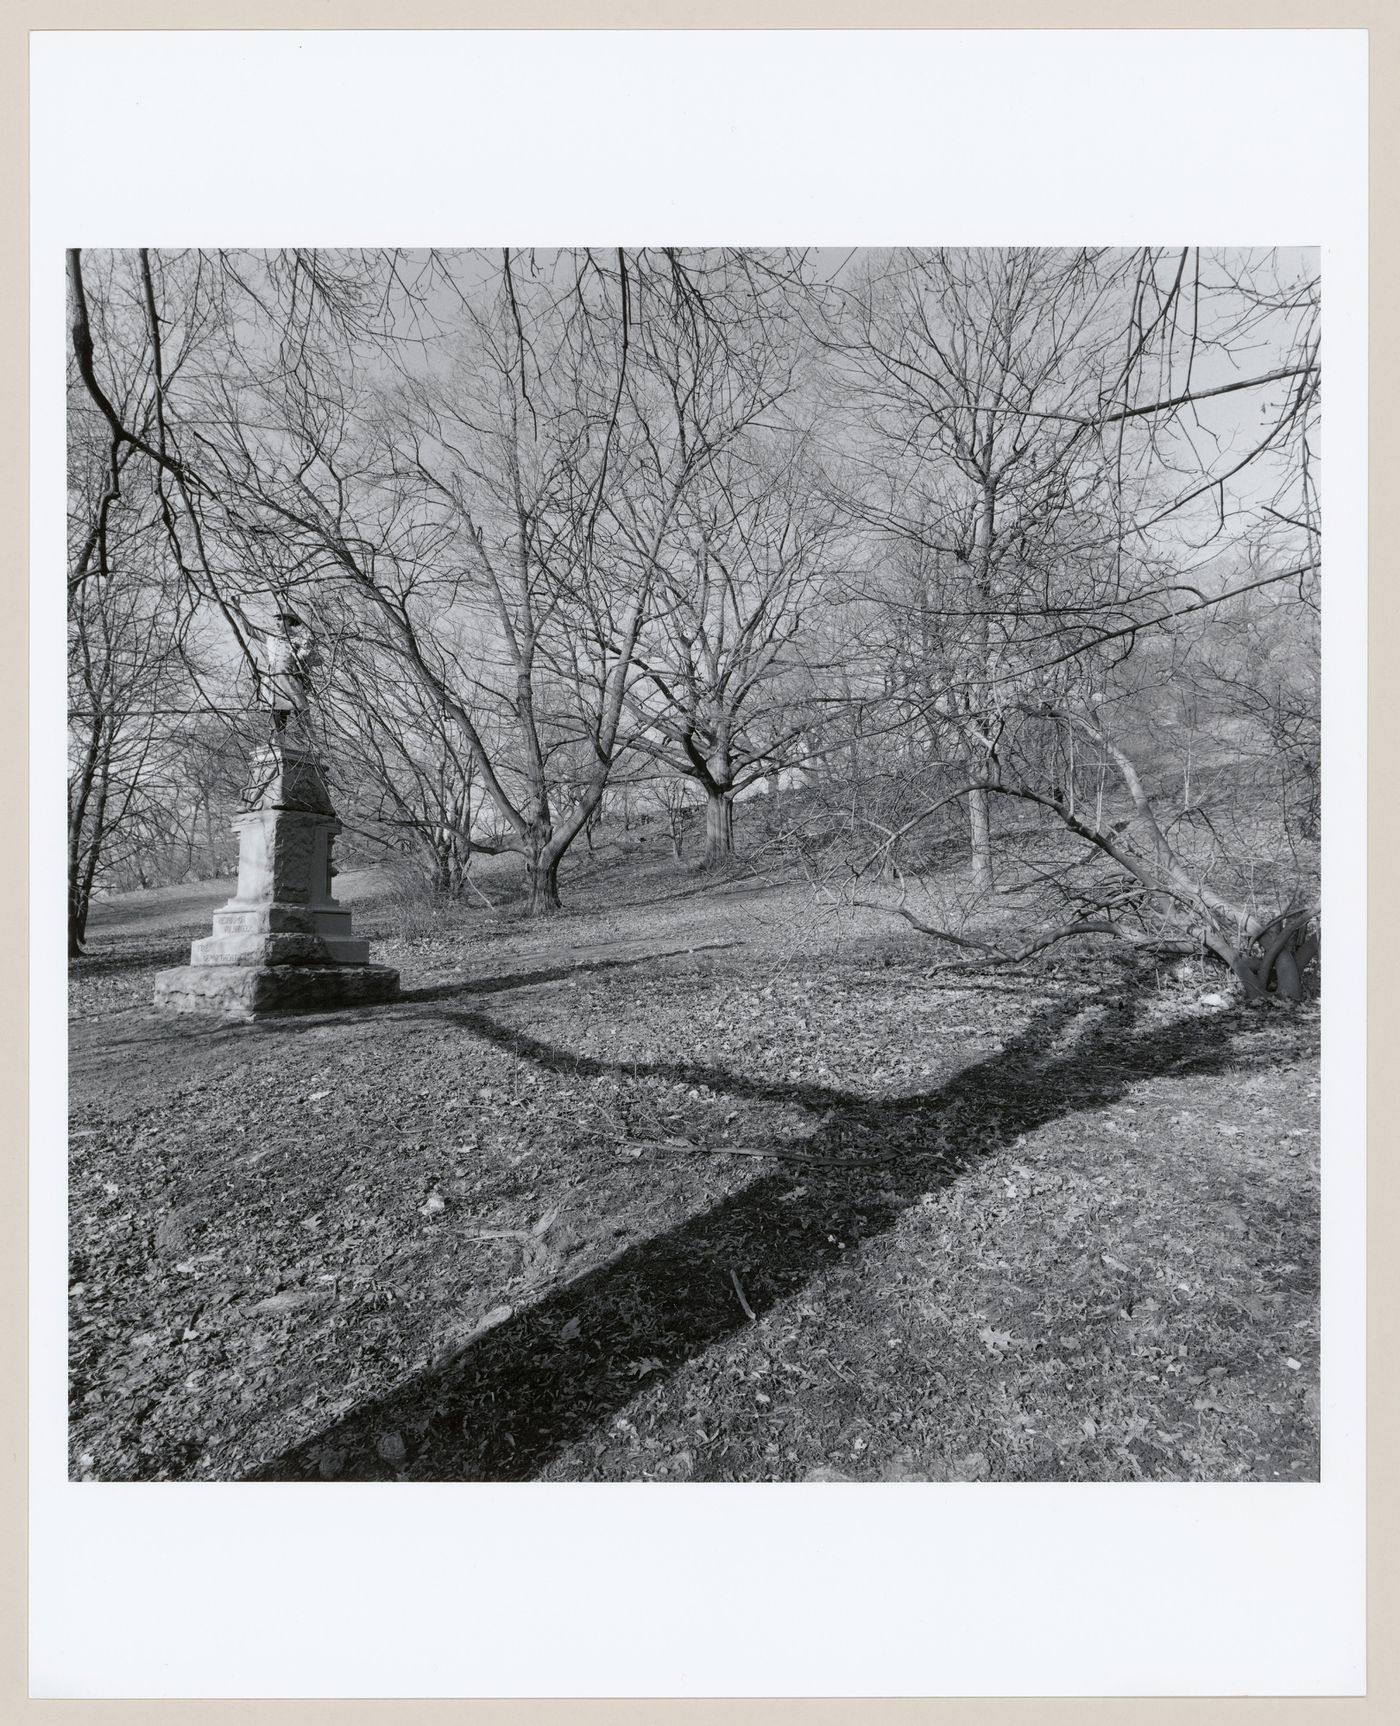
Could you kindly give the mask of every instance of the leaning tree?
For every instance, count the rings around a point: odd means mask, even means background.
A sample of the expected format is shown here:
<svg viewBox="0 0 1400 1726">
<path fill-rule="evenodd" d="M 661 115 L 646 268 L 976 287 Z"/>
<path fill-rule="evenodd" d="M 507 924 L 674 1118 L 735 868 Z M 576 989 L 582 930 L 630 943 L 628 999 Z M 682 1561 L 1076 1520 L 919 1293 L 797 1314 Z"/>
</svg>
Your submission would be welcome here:
<svg viewBox="0 0 1400 1726">
<path fill-rule="evenodd" d="M 856 436 L 847 465 L 851 513 L 909 553 L 871 594 L 870 616 L 904 666 L 885 704 L 886 734 L 906 740 L 920 727 L 943 781 L 903 821 L 866 832 L 859 876 L 961 800 L 970 809 L 974 886 L 986 894 L 998 852 L 1011 896 L 1023 904 L 1028 866 L 1040 892 L 1024 938 L 980 939 L 914 909 L 908 876 L 893 908 L 930 934 L 1010 960 L 1070 935 L 1111 933 L 1161 946 L 1205 948 L 1233 967 L 1246 991 L 1291 990 L 1315 932 L 1316 860 L 1287 872 L 1255 866 L 1280 848 L 1255 817 L 1228 832 L 1221 801 L 1248 802 L 1239 744 L 1277 702 L 1271 761 L 1304 781 L 1284 793 L 1293 806 L 1316 793 L 1306 667 L 1279 667 L 1294 649 L 1306 663 L 1319 560 L 1315 431 L 1319 382 L 1316 275 L 1307 257 L 1007 252 L 900 254 L 873 260 L 852 287 L 831 345 L 838 388 L 870 406 L 864 447 Z M 1165 679 L 1153 698 L 1160 729 L 1191 729 L 1185 708 L 1210 681 L 1216 734 L 1209 795 L 1173 810 L 1167 788 L 1179 766 L 1143 733 L 1154 641 L 1179 651 L 1201 638 L 1189 671 Z M 1069 854 L 1027 858 L 1024 823 L 996 836 L 989 813 L 996 805 L 1030 810 L 1032 834 L 1058 833 Z M 1064 899 L 1065 917 L 1044 916 L 1046 894 Z M 1090 808 L 1079 784 L 1086 771 L 1099 779 Z M 1252 718 L 1231 709 L 1227 694 L 1253 704 Z"/>
</svg>

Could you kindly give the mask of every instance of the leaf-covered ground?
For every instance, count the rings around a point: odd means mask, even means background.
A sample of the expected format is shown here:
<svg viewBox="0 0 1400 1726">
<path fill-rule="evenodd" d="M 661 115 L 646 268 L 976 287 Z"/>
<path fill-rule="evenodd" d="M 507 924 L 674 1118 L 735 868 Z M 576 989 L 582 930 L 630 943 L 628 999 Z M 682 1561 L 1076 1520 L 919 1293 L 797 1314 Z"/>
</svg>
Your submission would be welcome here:
<svg viewBox="0 0 1400 1726">
<path fill-rule="evenodd" d="M 1219 977 L 1161 977 L 1098 950 L 1018 975 L 929 974 L 929 949 L 867 912 L 838 924 L 821 916 L 803 887 L 710 882 L 660 858 L 598 873 L 563 916 L 536 927 L 480 907 L 435 930 L 367 900 L 356 916 L 403 975 L 406 999 L 393 1006 L 240 1025 L 158 1016 L 148 1007 L 153 971 L 183 959 L 228 885 L 126 899 L 96 918 L 90 956 L 71 968 L 71 1472 L 90 1479 L 1226 1480 L 1318 1478 L 1318 1067 L 1315 1011 L 1209 1005 Z"/>
</svg>

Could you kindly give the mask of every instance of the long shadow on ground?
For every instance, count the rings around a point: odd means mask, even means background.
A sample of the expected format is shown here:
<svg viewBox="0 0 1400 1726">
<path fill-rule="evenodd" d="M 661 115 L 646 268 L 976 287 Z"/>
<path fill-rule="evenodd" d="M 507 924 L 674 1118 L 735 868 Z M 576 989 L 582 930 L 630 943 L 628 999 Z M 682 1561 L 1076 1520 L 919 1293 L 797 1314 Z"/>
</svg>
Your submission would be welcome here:
<svg viewBox="0 0 1400 1726">
<path fill-rule="evenodd" d="M 967 1068 L 930 1093 L 880 1102 L 814 1085 L 770 1083 L 699 1065 L 616 1066 L 541 1042 L 472 1010 L 439 1015 L 552 1070 L 591 1076 L 627 1072 L 700 1082 L 732 1095 L 799 1104 L 828 1116 L 809 1149 L 861 1165 L 784 1164 L 663 1235 L 641 1242 L 488 1332 L 453 1363 L 423 1372 L 250 1473 L 255 1481 L 314 1478 L 322 1446 L 344 1453 L 339 1479 L 525 1480 L 636 1395 L 643 1370 L 651 1383 L 740 1330 L 748 1321 L 729 1273 L 736 1272 L 754 1314 L 760 1317 L 894 1224 L 901 1212 L 979 1158 L 1066 1113 L 1108 1105 L 1149 1076 L 1220 1073 L 1236 1063 L 1226 1028 L 1213 1017 L 1141 1025 L 1139 1004 L 1106 995 L 1045 1006 L 1001 1053 Z M 379 1460 L 375 1442 L 386 1429 L 421 1435 L 402 1464 Z M 1074 1035 L 1086 1005 L 1099 1016 Z"/>
<path fill-rule="evenodd" d="M 567 964 L 494 975 L 475 975 L 464 981 L 412 987 L 402 991 L 400 1001 L 407 1004 L 437 1002 L 474 997 L 567 981 L 596 972 L 634 968 L 674 958 L 688 958 L 734 947 L 738 943 L 713 941 L 689 946 L 621 953 L 617 956 L 582 956 Z M 480 1028 L 475 1021 L 463 1019 L 474 1029 Z M 543 1045 L 534 1045 L 536 1060 Z"/>
</svg>

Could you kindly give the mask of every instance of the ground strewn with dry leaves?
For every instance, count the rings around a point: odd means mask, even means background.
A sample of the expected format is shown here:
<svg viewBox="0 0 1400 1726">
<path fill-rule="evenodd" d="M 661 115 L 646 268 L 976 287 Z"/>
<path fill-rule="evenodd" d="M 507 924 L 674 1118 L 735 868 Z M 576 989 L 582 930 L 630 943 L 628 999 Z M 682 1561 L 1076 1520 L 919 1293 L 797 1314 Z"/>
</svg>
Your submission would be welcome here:
<svg viewBox="0 0 1400 1726">
<path fill-rule="evenodd" d="M 1318 1030 L 1316 1010 L 1210 1005 L 1219 978 L 1157 976 L 1105 951 L 1061 957 L 1026 975 L 929 972 L 930 950 L 867 911 L 838 925 L 819 916 L 803 886 L 708 881 L 660 858 L 602 872 L 544 927 L 479 910 L 414 929 L 368 900 L 357 918 L 404 974 L 405 1000 L 392 1006 L 239 1025 L 159 1017 L 148 1006 L 154 970 L 181 961 L 226 888 L 133 898 L 101 912 L 71 986 L 71 1467 L 92 1479 L 1218 1480 L 1318 1478 Z"/>
</svg>

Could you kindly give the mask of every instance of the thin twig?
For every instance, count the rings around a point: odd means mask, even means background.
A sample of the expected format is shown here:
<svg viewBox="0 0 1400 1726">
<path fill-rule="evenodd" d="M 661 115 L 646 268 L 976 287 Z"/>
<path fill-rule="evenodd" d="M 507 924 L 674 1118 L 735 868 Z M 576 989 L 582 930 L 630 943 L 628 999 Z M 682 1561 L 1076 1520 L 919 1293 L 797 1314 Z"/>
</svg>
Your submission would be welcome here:
<svg viewBox="0 0 1400 1726">
<path fill-rule="evenodd" d="M 735 1271 L 731 1269 L 730 1274 L 731 1280 L 742 1308 L 750 1322 L 757 1322 L 757 1316 L 746 1297 Z"/>
<path fill-rule="evenodd" d="M 485 892 L 471 876 L 469 872 L 465 875 L 465 881 L 479 896 L 494 916 L 501 917 L 503 914 Z"/>
</svg>

